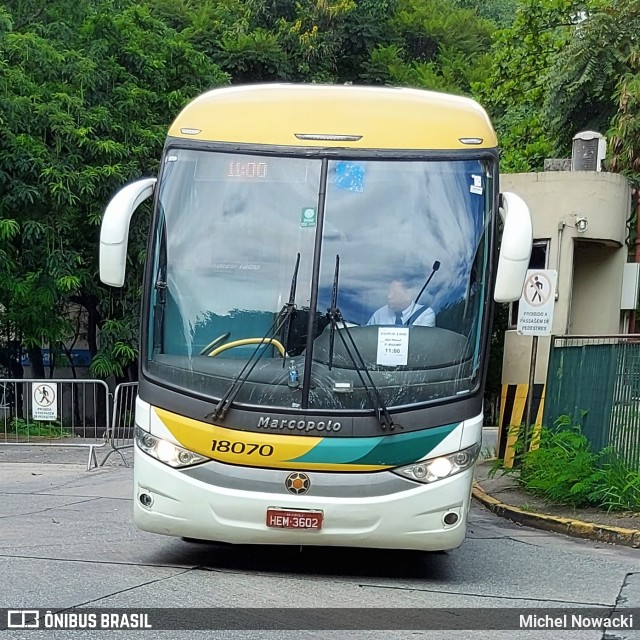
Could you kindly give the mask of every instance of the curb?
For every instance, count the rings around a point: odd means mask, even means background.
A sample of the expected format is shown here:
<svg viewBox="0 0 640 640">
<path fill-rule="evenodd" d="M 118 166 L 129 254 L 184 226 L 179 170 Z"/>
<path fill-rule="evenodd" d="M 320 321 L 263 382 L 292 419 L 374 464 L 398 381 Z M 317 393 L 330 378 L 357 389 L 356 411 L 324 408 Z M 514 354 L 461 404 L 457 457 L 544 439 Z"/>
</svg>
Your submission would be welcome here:
<svg viewBox="0 0 640 640">
<path fill-rule="evenodd" d="M 503 503 L 486 493 L 477 482 L 473 483 L 472 496 L 495 514 L 520 524 L 535 528 L 552 531 L 570 536 L 636 548 L 640 548 L 640 530 L 603 525 L 563 517 L 534 513 Z"/>
</svg>

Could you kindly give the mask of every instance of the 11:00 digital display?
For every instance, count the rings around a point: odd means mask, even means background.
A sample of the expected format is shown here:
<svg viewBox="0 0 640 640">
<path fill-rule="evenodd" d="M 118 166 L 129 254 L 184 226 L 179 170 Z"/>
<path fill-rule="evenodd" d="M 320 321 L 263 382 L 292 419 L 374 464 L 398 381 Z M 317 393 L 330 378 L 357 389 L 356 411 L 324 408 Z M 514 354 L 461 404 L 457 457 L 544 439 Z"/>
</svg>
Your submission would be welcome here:
<svg viewBox="0 0 640 640">
<path fill-rule="evenodd" d="M 242 161 L 229 161 L 227 176 L 229 178 L 244 179 L 266 179 L 268 174 L 268 165 L 264 162 Z"/>
</svg>

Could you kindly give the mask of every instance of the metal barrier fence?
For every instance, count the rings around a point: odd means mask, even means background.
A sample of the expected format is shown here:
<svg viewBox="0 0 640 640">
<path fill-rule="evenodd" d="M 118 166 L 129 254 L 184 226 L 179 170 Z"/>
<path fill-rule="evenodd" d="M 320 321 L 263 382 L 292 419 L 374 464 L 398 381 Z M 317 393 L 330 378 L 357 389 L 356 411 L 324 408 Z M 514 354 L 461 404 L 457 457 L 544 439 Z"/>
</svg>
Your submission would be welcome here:
<svg viewBox="0 0 640 640">
<path fill-rule="evenodd" d="M 106 436 L 107 442 L 111 449 L 100 465 L 104 465 L 112 453 L 118 453 L 126 466 L 129 466 L 121 450 L 133 447 L 133 435 L 135 424 L 135 406 L 137 395 L 138 382 L 130 382 L 128 383 L 123 383 L 117 386 L 114 393 L 113 410 L 111 426 Z"/>
<path fill-rule="evenodd" d="M 72 379 L 1 379 L 0 384 L 0 446 L 46 445 L 51 446 L 86 447 L 89 451 L 88 469 L 97 465 L 96 448 L 106 446 L 105 434 L 110 433 L 111 408 L 109 387 L 104 380 Z"/>
<path fill-rule="evenodd" d="M 565 415 L 570 416 L 574 423 L 582 426 L 582 430 L 595 451 L 610 446 L 631 468 L 640 470 L 640 335 L 628 335 L 600 336 L 561 336 L 552 338 L 548 369 L 543 424 L 552 425 L 558 417 Z"/>
</svg>

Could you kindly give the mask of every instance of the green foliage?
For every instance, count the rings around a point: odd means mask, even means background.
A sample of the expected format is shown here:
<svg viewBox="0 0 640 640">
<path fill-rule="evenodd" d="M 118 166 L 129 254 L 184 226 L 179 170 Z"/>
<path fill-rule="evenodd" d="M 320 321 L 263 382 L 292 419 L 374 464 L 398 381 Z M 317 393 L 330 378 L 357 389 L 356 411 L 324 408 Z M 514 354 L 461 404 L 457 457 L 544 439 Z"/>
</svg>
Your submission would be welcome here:
<svg viewBox="0 0 640 640">
<path fill-rule="evenodd" d="M 273 81 L 277 80 L 331 82 L 338 80 L 339 59 L 358 45 L 362 47 L 362 39 L 367 37 L 368 28 L 360 23 L 366 21 L 369 5 L 386 6 L 386 2 L 367 2 L 357 3 L 353 0 L 334 0 L 325 2 L 305 1 L 226 0 L 222 2 L 205 1 L 201 3 L 179 2 L 175 0 L 161 0 L 148 4 L 154 13 L 184 35 L 237 83 Z"/>
<path fill-rule="evenodd" d="M 613 97 L 620 82 L 627 73 L 637 74 L 637 66 L 634 62 L 640 53 L 636 35 L 640 26 L 640 2 L 636 0 L 592 0 L 584 3 L 583 19 L 572 29 L 565 45 L 558 54 L 548 76 L 549 86 L 545 102 L 545 115 L 559 143 L 559 148 L 568 150 L 573 135 L 579 130 L 592 129 L 605 133 L 618 108 L 617 102 Z"/>
<path fill-rule="evenodd" d="M 494 122 L 503 152 L 501 168 L 506 172 L 523 172 L 541 170 L 544 158 L 551 156 L 555 143 L 543 114 L 543 107 L 548 91 L 549 71 L 560 52 L 566 46 L 574 27 L 574 18 L 585 3 L 578 0 L 520 0 L 512 26 L 497 32 L 492 49 L 490 73 L 482 80 L 473 85 L 474 94 L 487 109 Z"/>
<path fill-rule="evenodd" d="M 472 84 L 484 77 L 484 69 L 487 65 L 486 53 L 490 45 L 493 26 L 490 22 L 480 19 L 472 10 L 458 8 L 449 0 L 397 0 L 396 10 L 389 20 L 390 37 L 372 50 L 370 60 L 364 63 L 364 70 L 359 76 L 365 83 L 406 85 L 458 94 L 469 94 Z"/>
<path fill-rule="evenodd" d="M 640 473 L 630 469 L 625 463 L 615 456 L 611 456 L 603 466 L 603 480 L 591 496 L 598 505 L 611 511 L 618 511 L 629 510 L 640 511 Z"/>
<path fill-rule="evenodd" d="M 626 73 L 619 79 L 615 94 L 618 102 L 618 110 L 612 120 L 607 136 L 609 140 L 610 157 L 607 162 L 606 168 L 611 171 L 622 173 L 632 182 L 636 189 L 640 188 L 640 70 L 638 66 L 640 55 L 633 57 L 633 70 Z"/>
<path fill-rule="evenodd" d="M 20 227 L 18 223 L 14 220 L 10 219 L 0 219 L 0 240 L 10 240 L 20 231 Z"/>
<path fill-rule="evenodd" d="M 516 472 L 513 467 L 504 467 L 504 459 L 496 457 L 490 461 L 489 469 L 487 474 L 488 478 L 493 479 L 496 475 L 500 474 L 501 476 Z"/>
<path fill-rule="evenodd" d="M 508 27 L 512 25 L 516 11 L 518 0 L 454 0 L 454 4 L 460 7 L 475 11 L 479 17 L 484 18 L 491 21 L 502 28 Z"/>
<path fill-rule="evenodd" d="M 483 73 L 484 57 L 489 46 L 493 23 L 480 18 L 473 10 L 458 8 L 452 0 L 331 0 L 320 2 L 313 0 L 294 1 L 256 0 L 194 3 L 160 0 L 149 5 L 154 13 L 184 35 L 232 77 L 233 82 L 262 82 L 272 80 L 315 82 L 357 82 L 411 85 L 463 93 L 469 91 L 471 81 L 479 80 Z"/>
<path fill-rule="evenodd" d="M 63 438 L 71 436 L 71 431 L 65 428 L 57 421 L 27 421 L 21 418 L 13 418 L 8 425 L 8 432 L 17 436 L 26 436 L 30 438 L 34 437 L 51 438 Z"/>
<path fill-rule="evenodd" d="M 104 322 L 101 333 L 102 348 L 92 361 L 91 368 L 91 373 L 97 377 L 104 378 L 114 375 L 119 378 L 127 377 L 125 372 L 129 366 L 137 361 L 138 354 L 137 345 L 137 324 L 131 323 L 129 317 L 122 320 L 118 319 L 109 319 Z"/>
<path fill-rule="evenodd" d="M 504 172 L 540 171 L 546 157 L 568 157 L 572 138 L 580 130 L 594 129 L 606 134 L 610 141 L 607 165 L 608 170 L 624 173 L 635 184 L 640 184 L 640 93 L 639 74 L 640 48 L 636 35 L 640 26 L 640 0 L 519 0 L 515 17 L 507 27 L 496 32 L 491 53 L 489 73 L 473 84 L 473 93 L 487 109 L 496 127 L 502 151 L 501 167 Z M 473 6 L 479 11 L 484 3 L 471 0 L 457 0 L 461 6 Z"/>
<path fill-rule="evenodd" d="M 609 449 L 593 452 L 587 439 L 581 432 L 580 427 L 573 425 L 566 416 L 559 420 L 556 429 L 542 428 L 539 448 L 521 454 L 520 482 L 527 491 L 555 502 L 578 507 L 594 506 L 611 510 L 640 510 L 640 473 L 630 469 Z"/>
<path fill-rule="evenodd" d="M 602 456 L 592 453 L 588 440 L 580 432 L 579 427 L 568 429 L 554 430 L 542 429 L 539 448 L 522 454 L 521 482 L 526 489 L 535 494 L 542 495 L 554 501 L 577 506 L 591 505 L 590 497 L 598 485 L 601 475 L 598 463 Z"/>
<path fill-rule="evenodd" d="M 168 126 L 180 107 L 203 89 L 228 82 L 228 76 L 179 33 L 153 15 L 146 6 L 126 0 L 96 0 L 90 3 L 73 3 L 68 0 L 42 3 L 26 0 L 5 2 L 7 20 L 0 13 L 0 143 L 3 149 L 0 160 L 0 308 L 4 308 L 3 325 L 18 328 L 24 346 L 36 349 L 68 341 L 75 331 L 68 318 L 70 306 L 79 304 L 85 308 L 86 339 L 93 354 L 114 352 L 120 367 L 132 357 L 114 345 L 129 340 L 132 349 L 138 338 L 130 328 L 137 325 L 139 290 L 146 237 L 145 217 L 133 221 L 130 245 L 129 279 L 123 292 L 116 294 L 97 282 L 97 237 L 104 206 L 113 193 L 131 179 L 155 173 Z M 100 327 L 109 316 L 122 321 L 123 335 L 108 330 L 100 340 Z"/>
</svg>

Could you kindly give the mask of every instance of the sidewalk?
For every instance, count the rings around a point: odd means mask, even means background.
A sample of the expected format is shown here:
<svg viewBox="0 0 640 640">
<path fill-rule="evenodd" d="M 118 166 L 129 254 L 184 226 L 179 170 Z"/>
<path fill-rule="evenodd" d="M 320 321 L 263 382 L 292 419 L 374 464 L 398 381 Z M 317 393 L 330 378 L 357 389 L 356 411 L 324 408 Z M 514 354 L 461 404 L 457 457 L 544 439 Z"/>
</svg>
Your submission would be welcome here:
<svg viewBox="0 0 640 640">
<path fill-rule="evenodd" d="M 488 477 L 493 462 L 480 460 L 476 467 L 476 481 L 473 491 L 473 497 L 494 513 L 515 522 L 528 526 L 557 532 L 576 537 L 640 548 L 640 513 L 625 512 L 621 513 L 604 511 L 592 508 L 579 509 L 550 503 L 523 490 L 512 475 L 500 475 L 500 471 L 492 478 Z"/>
<path fill-rule="evenodd" d="M 54 441 L 53 445 L 34 440 L 29 443 L 13 444 L 0 441 L 0 463 L 33 463 L 66 465 L 73 464 L 81 465 L 86 468 L 90 466 L 91 470 L 95 471 L 96 467 L 90 463 L 90 446 L 94 447 L 98 467 L 102 466 L 106 458 L 106 466 L 118 466 L 126 464 L 132 465 L 132 448 L 123 449 L 121 454 L 111 448 L 108 444 L 97 441 L 93 441 L 81 438 L 65 438 L 64 440 Z"/>
</svg>

